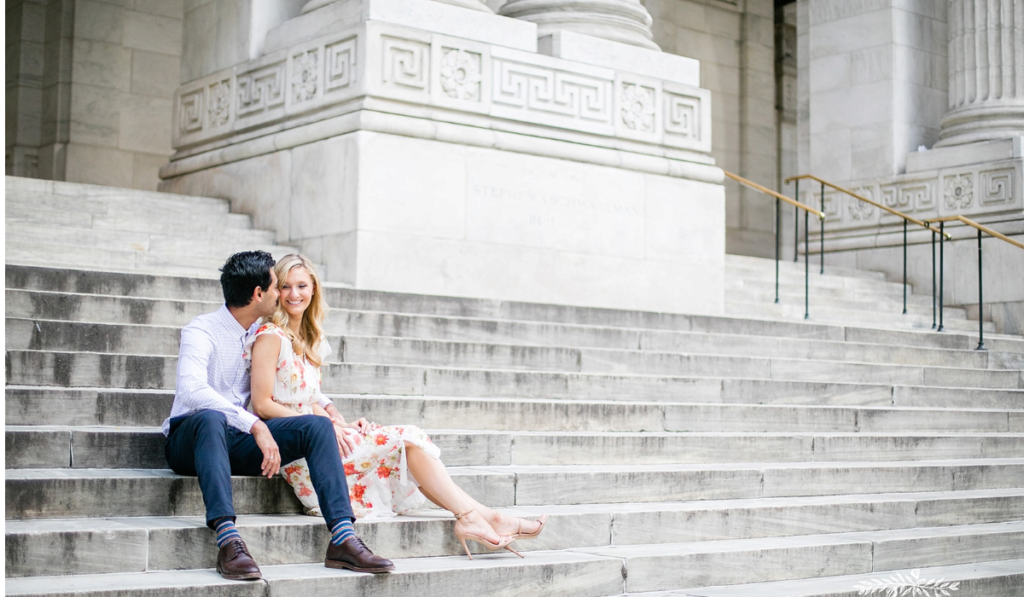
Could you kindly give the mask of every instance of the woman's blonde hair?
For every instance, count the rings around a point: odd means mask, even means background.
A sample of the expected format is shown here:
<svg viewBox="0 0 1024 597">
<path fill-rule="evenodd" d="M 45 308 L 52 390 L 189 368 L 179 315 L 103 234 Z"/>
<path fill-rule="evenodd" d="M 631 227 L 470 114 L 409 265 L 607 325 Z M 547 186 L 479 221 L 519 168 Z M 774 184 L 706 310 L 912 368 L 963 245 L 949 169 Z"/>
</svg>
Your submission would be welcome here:
<svg viewBox="0 0 1024 597">
<path fill-rule="evenodd" d="M 299 335 L 292 332 L 289 327 L 290 316 L 284 308 L 284 297 L 280 299 L 277 309 L 271 318 L 272 322 L 283 330 L 292 342 L 294 352 L 305 357 L 312 365 L 319 367 L 322 360 L 316 349 L 325 336 L 322 323 L 326 316 L 328 308 L 323 295 L 321 283 L 312 263 L 305 256 L 297 254 L 289 254 L 277 261 L 275 267 L 278 289 L 282 289 L 291 270 L 300 267 L 306 270 L 313 282 L 313 293 L 308 307 L 303 315 L 303 319 L 299 327 Z"/>
</svg>

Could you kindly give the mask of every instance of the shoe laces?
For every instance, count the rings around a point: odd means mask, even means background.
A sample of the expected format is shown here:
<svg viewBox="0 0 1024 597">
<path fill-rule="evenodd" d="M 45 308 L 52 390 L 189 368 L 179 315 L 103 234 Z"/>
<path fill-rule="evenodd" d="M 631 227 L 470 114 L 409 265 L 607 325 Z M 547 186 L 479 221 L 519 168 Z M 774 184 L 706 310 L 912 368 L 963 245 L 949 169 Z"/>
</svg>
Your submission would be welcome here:
<svg viewBox="0 0 1024 597">
<path fill-rule="evenodd" d="M 235 539 L 228 544 L 233 548 L 234 554 L 232 554 L 236 557 L 241 554 L 243 554 L 251 557 L 244 542 L 239 539 Z"/>
</svg>

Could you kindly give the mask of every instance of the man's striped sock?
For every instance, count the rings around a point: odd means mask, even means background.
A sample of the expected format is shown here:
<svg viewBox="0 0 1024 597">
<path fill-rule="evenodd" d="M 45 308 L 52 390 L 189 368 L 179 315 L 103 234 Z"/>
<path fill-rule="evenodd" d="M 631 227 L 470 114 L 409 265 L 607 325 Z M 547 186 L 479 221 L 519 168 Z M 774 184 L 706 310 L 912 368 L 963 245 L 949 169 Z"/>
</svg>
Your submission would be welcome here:
<svg viewBox="0 0 1024 597">
<path fill-rule="evenodd" d="M 355 536 L 353 524 L 352 520 L 348 518 L 342 518 L 335 522 L 331 527 L 332 536 L 331 543 L 335 545 L 339 545 L 347 539 Z"/>
<path fill-rule="evenodd" d="M 218 548 L 222 547 L 230 541 L 234 539 L 241 539 L 240 535 L 237 530 L 233 521 L 229 518 L 223 518 L 215 525 L 216 539 L 216 543 Z"/>
</svg>

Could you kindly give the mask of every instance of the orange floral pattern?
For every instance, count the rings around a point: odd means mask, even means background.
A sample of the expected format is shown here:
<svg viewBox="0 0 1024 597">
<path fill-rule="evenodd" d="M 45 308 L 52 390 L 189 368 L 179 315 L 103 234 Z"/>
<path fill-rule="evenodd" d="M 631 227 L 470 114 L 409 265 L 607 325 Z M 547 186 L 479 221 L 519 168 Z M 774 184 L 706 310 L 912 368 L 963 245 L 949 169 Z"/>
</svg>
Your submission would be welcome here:
<svg viewBox="0 0 1024 597">
<path fill-rule="evenodd" d="M 408 470 L 405 447 L 407 442 L 415 445 L 434 458 L 440 458 L 440 451 L 425 432 L 415 426 L 385 426 L 371 424 L 356 438 L 357 448 L 343 463 L 353 512 L 357 518 L 383 518 L 415 511 L 423 505 L 425 498 L 418 488 L 418 484 Z M 282 330 L 273 324 L 262 324 L 246 344 L 244 357 L 251 360 L 251 346 L 259 335 L 271 333 L 282 339 L 281 353 L 278 362 L 273 400 L 303 414 L 313 414 L 312 405 L 320 392 L 321 370 L 293 351 L 291 343 Z M 299 459 L 282 468 L 282 474 L 294 491 L 308 514 L 320 515 L 319 504 L 305 459 Z M 322 357 L 330 353 L 330 347 L 325 347 Z"/>
</svg>

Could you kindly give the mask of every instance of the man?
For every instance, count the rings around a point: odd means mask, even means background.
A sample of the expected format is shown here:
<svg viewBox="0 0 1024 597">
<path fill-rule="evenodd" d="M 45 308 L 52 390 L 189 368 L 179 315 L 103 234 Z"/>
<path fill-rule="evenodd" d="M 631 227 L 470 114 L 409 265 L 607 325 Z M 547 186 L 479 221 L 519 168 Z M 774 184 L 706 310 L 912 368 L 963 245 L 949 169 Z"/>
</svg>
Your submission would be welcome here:
<svg viewBox="0 0 1024 597">
<path fill-rule="evenodd" d="M 261 251 L 232 254 L 221 270 L 221 282 L 225 303 L 215 312 L 196 317 L 182 330 L 175 396 L 170 417 L 162 425 L 167 439 L 165 453 L 170 467 L 180 475 L 197 475 L 205 503 L 207 525 L 216 532 L 218 552 L 217 570 L 224 578 L 236 580 L 260 579 L 262 575 L 236 529 L 232 499 L 231 474 L 274 477 L 283 463 L 306 457 L 313 485 L 332 535 L 324 565 L 364 572 L 389 572 L 395 568 L 391 561 L 374 555 L 353 532 L 353 515 L 338 445 L 344 436 L 328 418 L 311 415 L 271 419 L 264 422 L 245 409 L 250 396 L 250 375 L 242 354 L 248 331 L 258 318 L 273 314 L 279 298 L 273 256 Z M 323 405 L 337 422 L 344 420 L 328 400 Z"/>
</svg>

